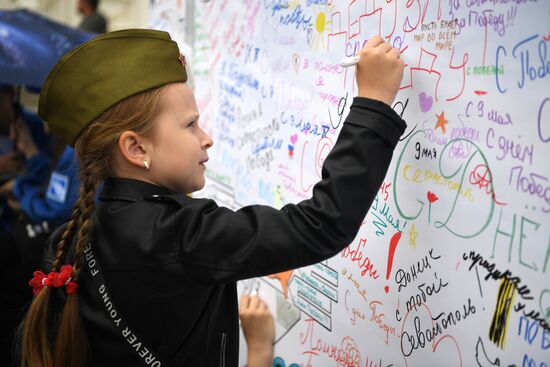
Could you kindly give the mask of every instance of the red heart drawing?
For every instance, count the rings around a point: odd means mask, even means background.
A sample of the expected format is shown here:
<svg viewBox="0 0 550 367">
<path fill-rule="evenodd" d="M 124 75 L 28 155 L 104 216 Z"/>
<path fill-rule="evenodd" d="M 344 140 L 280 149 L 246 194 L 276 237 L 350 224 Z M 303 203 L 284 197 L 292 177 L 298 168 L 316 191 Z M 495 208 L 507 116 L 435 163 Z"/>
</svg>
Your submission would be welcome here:
<svg viewBox="0 0 550 367">
<path fill-rule="evenodd" d="M 428 201 L 431 203 L 432 203 L 438 200 L 439 199 L 435 194 L 430 191 L 428 191 L 427 196 Z"/>
</svg>

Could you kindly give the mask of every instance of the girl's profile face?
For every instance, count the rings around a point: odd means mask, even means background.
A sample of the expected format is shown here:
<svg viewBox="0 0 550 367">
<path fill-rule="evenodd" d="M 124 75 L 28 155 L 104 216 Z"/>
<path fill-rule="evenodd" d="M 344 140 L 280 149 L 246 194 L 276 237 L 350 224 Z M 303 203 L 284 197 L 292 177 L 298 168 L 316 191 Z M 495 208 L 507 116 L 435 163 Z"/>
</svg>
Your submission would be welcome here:
<svg viewBox="0 0 550 367">
<path fill-rule="evenodd" d="M 205 185 L 204 171 L 208 156 L 207 151 L 213 144 L 213 140 L 198 126 L 199 114 L 192 91 L 185 83 L 173 83 L 162 88 L 159 99 L 158 112 L 153 120 L 154 127 L 153 150 L 151 156 L 151 166 L 150 170 L 151 178 L 157 183 L 176 192 L 190 193 L 200 189 Z"/>
</svg>

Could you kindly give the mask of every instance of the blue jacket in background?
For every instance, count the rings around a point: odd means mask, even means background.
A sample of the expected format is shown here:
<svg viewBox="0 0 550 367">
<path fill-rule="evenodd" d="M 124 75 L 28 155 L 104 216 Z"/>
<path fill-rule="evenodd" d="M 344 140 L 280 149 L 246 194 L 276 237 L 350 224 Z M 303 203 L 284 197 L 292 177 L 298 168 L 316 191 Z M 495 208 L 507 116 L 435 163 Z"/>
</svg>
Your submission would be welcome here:
<svg viewBox="0 0 550 367">
<path fill-rule="evenodd" d="M 25 121 L 33 139 L 39 150 L 39 151 L 50 155 L 50 138 L 48 134 L 46 134 L 42 120 L 35 114 L 20 107 L 18 113 L 24 121 Z"/>
<path fill-rule="evenodd" d="M 67 146 L 60 157 L 54 170 L 50 173 L 50 158 L 45 154 L 41 153 L 33 157 L 26 162 L 27 172 L 17 178 L 13 190 L 14 197 L 20 202 L 22 209 L 32 222 L 39 223 L 46 221 L 52 226 L 57 226 L 63 223 L 69 218 L 78 197 L 80 181 L 78 176 L 79 166 L 74 151 L 71 147 Z M 47 191 L 44 191 L 44 185 L 48 181 Z"/>
<path fill-rule="evenodd" d="M 26 110 L 22 107 L 18 107 L 17 114 L 21 117 L 28 127 L 34 142 L 37 146 L 41 155 L 49 160 L 51 156 L 50 149 L 50 136 L 45 132 L 42 120 L 35 114 Z M 12 210 L 8 207 L 4 198 L 0 198 L 0 231 L 11 231 L 11 226 L 9 223 L 13 220 L 14 214 Z M 4 144 L 0 149 L 0 154 L 7 154 L 11 152 L 15 149 L 15 143 Z M 30 164 L 26 163 L 27 167 Z"/>
</svg>

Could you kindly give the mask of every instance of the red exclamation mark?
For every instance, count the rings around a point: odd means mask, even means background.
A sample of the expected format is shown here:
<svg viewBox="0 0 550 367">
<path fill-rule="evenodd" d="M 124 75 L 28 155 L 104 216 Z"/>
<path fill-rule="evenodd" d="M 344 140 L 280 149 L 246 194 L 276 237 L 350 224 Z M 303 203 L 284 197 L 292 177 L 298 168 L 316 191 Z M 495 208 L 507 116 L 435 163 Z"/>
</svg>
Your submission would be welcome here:
<svg viewBox="0 0 550 367">
<path fill-rule="evenodd" d="M 401 232 L 396 232 L 392 237 L 390 241 L 388 257 L 388 262 L 386 274 L 386 279 L 389 280 L 389 276 L 390 276 L 393 263 L 394 254 L 397 246 L 401 237 Z M 384 288 L 385 292 L 388 293 L 389 291 L 389 287 L 387 284 Z"/>
</svg>

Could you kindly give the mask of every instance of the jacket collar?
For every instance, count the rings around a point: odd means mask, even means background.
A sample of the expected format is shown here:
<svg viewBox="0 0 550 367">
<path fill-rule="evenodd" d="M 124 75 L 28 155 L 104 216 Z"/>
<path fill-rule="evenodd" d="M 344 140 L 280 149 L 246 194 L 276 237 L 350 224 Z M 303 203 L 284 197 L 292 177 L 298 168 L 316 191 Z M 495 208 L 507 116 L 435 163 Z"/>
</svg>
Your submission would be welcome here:
<svg viewBox="0 0 550 367">
<path fill-rule="evenodd" d="M 99 197 L 100 200 L 117 200 L 138 201 L 147 198 L 175 194 L 172 191 L 164 187 L 142 181 L 132 179 L 116 178 L 109 178 L 105 180 L 103 188 Z"/>
</svg>

